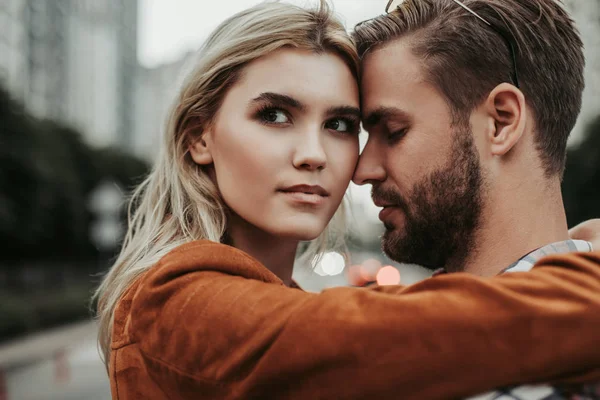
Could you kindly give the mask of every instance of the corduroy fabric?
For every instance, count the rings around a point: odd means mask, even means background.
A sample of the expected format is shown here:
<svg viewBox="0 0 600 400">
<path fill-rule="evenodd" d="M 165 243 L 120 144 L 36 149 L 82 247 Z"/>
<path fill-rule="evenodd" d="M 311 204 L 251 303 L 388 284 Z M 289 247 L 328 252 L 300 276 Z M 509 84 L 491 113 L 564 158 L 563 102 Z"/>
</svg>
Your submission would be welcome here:
<svg viewBox="0 0 600 400">
<path fill-rule="evenodd" d="M 550 382 L 554 383 L 600 381 L 600 252 L 554 255 L 542 259 L 531 272 L 517 272 L 488 279 L 460 273 L 431 278 L 411 286 L 389 286 L 370 288 L 332 288 L 317 294 L 287 287 L 254 258 L 232 247 L 207 241 L 193 241 L 172 251 L 133 284 L 123 296 L 115 312 L 109 372 L 113 399 L 455 399 L 512 384 Z"/>
</svg>

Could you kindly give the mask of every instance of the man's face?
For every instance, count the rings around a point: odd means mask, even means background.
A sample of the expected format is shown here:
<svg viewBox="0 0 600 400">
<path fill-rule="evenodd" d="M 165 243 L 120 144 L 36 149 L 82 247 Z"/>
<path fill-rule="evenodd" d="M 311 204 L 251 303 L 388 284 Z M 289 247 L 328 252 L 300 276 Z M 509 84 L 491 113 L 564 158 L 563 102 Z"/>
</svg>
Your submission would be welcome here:
<svg viewBox="0 0 600 400">
<path fill-rule="evenodd" d="M 383 249 L 393 259 L 400 262 L 419 264 L 432 269 L 444 266 L 451 270 L 460 270 L 473 246 L 474 234 L 479 223 L 483 200 L 483 180 L 477 149 L 468 123 L 453 125 L 450 110 L 445 99 L 433 85 L 425 81 L 421 64 L 403 41 L 395 41 L 365 57 L 361 84 L 362 108 L 365 128 L 369 133 L 369 138 L 354 175 L 354 182 L 358 184 L 371 183 L 373 199 L 376 205 L 384 207 L 379 216 L 386 228 L 383 240 Z"/>
</svg>

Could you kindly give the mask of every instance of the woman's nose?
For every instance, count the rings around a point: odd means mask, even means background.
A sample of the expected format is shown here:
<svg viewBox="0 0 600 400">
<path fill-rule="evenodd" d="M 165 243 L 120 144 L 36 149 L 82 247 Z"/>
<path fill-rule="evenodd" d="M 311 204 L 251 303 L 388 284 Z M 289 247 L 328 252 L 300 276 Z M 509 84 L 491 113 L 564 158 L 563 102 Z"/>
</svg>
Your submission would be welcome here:
<svg viewBox="0 0 600 400">
<path fill-rule="evenodd" d="M 312 132 L 302 136 L 302 138 L 298 144 L 294 156 L 293 163 L 296 168 L 311 170 L 321 170 L 327 167 L 327 155 L 324 149 L 320 132 Z"/>
</svg>

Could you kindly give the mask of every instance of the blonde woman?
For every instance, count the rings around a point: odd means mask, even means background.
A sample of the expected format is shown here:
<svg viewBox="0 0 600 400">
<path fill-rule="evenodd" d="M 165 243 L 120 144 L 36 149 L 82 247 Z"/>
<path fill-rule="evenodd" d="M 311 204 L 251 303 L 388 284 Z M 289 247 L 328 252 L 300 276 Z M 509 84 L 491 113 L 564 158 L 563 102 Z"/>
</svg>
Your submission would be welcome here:
<svg viewBox="0 0 600 400">
<path fill-rule="evenodd" d="M 154 170 L 134 195 L 129 230 L 120 255 L 97 292 L 101 347 L 108 370 L 114 399 L 242 399 L 455 398 L 503 385 L 563 378 L 577 381 L 577 373 L 600 363 L 600 354 L 591 328 L 571 332 L 574 321 L 580 328 L 600 323 L 600 254 L 556 256 L 526 275 L 517 273 L 487 280 L 458 274 L 432 279 L 410 287 L 390 286 L 371 289 L 336 288 L 318 294 L 305 292 L 294 286 L 291 276 L 299 242 L 311 241 L 305 259 L 340 244 L 344 231 L 343 198 L 358 158 L 359 107 L 357 54 L 350 38 L 324 2 L 316 11 L 279 3 L 264 3 L 235 15 L 219 26 L 201 49 L 196 67 L 182 88 L 171 115 L 162 150 Z M 536 335 L 536 331 L 552 330 L 564 343 L 549 350 L 548 335 Z M 561 296 L 561 308 L 554 307 L 550 300 Z"/>
</svg>

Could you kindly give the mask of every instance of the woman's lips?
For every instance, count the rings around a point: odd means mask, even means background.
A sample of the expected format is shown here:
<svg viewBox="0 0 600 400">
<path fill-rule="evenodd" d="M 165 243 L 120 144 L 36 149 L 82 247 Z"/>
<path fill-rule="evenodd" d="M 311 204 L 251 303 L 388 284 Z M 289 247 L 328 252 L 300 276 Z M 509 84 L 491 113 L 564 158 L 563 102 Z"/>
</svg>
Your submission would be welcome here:
<svg viewBox="0 0 600 400">
<path fill-rule="evenodd" d="M 312 205 L 319 205 L 325 202 L 326 197 L 318 194 L 293 191 L 280 191 L 286 198 L 293 202 L 298 203 Z"/>
<path fill-rule="evenodd" d="M 288 198 L 288 200 L 297 204 L 310 205 L 316 206 L 324 203 L 326 198 L 329 197 L 329 192 L 319 185 L 297 184 L 277 190 Z"/>
</svg>

